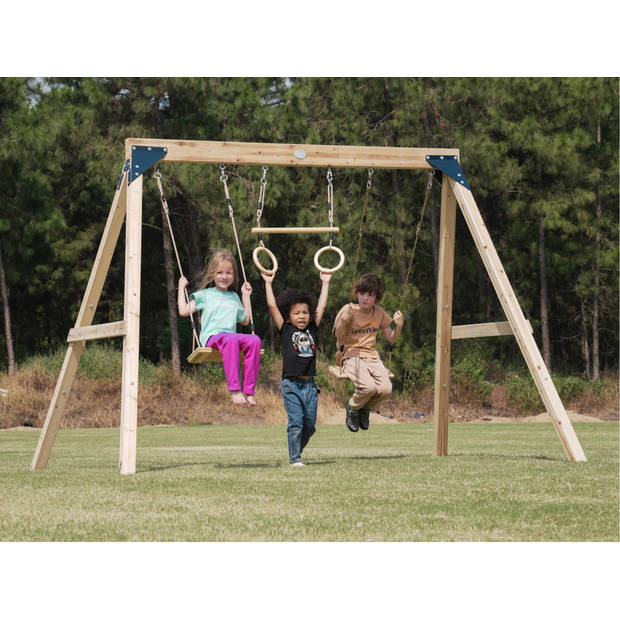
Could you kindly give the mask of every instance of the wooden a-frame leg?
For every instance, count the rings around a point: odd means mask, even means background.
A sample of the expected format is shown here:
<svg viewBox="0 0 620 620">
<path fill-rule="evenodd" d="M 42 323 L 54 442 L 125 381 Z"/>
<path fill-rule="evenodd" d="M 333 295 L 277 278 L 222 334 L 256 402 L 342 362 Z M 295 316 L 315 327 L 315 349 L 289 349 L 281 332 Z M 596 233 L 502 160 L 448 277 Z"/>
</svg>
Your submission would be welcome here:
<svg viewBox="0 0 620 620">
<path fill-rule="evenodd" d="M 127 173 L 124 173 L 115 194 L 81 306 L 75 325 L 77 328 L 91 325 L 122 225 L 126 209 L 126 183 Z M 66 403 L 86 341 L 78 341 L 69 344 L 61 370 L 31 465 L 31 470 L 44 469 L 47 464 L 65 408 Z"/>
<path fill-rule="evenodd" d="M 583 461 L 587 460 L 534 339 L 493 244 L 471 192 L 454 180 L 450 180 L 455 195 L 500 301 L 539 392 L 569 459 L 573 461 Z"/>
<path fill-rule="evenodd" d="M 140 294 L 142 195 L 143 176 L 140 176 L 129 185 L 127 199 L 125 273 L 124 308 L 124 318 L 126 325 L 126 333 L 123 339 L 122 384 L 121 401 L 119 473 L 124 474 L 135 474 L 136 466 L 138 388 L 139 340 L 140 330 Z"/>
<path fill-rule="evenodd" d="M 439 262 L 437 290 L 437 315 L 436 338 L 435 370 L 434 409 L 434 456 L 447 456 L 448 444 L 450 378 L 452 313 L 454 258 L 455 244 L 456 200 L 445 174 L 442 181 Z"/>
</svg>

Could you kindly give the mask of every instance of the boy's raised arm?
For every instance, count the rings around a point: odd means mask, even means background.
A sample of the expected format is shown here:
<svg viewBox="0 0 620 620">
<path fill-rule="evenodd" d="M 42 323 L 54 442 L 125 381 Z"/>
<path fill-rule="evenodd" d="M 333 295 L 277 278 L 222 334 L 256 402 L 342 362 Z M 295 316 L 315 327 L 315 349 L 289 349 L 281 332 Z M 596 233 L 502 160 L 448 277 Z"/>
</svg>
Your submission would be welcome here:
<svg viewBox="0 0 620 620">
<path fill-rule="evenodd" d="M 328 296 L 329 290 L 329 285 L 331 278 L 331 273 L 320 272 L 320 277 L 322 284 L 321 291 L 317 305 L 315 316 L 315 321 L 318 327 L 322 319 L 327 303 Z"/>
<path fill-rule="evenodd" d="M 262 272 L 261 274 L 265 283 L 266 299 L 267 305 L 277 329 L 280 330 L 284 322 L 284 320 L 277 306 L 272 287 L 272 283 L 275 275 L 268 275 Z"/>
</svg>

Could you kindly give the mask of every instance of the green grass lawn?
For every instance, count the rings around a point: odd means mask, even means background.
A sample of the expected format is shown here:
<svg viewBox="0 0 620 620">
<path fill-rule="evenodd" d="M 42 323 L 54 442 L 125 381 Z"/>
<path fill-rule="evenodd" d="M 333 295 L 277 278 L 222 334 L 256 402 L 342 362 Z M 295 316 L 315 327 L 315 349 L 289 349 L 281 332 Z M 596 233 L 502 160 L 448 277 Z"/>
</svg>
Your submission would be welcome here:
<svg viewBox="0 0 620 620">
<path fill-rule="evenodd" d="M 618 422 L 576 423 L 574 427 L 589 461 L 585 463 L 569 463 L 551 423 L 450 424 L 449 457 L 432 458 L 433 429 L 431 424 L 381 425 L 352 435 L 342 426 L 321 425 L 304 455 L 307 468 L 289 467 L 284 426 L 199 426 L 138 428 L 137 474 L 122 477 L 118 473 L 119 429 L 60 430 L 47 468 L 33 473 L 29 469 L 40 432 L 17 429 L 0 433 L 0 541 L 619 541 Z"/>
</svg>

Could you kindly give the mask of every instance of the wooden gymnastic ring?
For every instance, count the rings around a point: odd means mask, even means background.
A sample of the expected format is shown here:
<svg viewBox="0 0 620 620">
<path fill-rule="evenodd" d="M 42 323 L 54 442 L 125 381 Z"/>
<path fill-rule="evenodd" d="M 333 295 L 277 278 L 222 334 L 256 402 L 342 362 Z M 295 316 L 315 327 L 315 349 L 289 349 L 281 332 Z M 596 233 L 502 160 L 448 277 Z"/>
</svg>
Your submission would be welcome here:
<svg viewBox="0 0 620 620">
<path fill-rule="evenodd" d="M 267 248 L 263 246 L 257 246 L 253 252 L 253 260 L 256 266 L 260 272 L 270 276 L 274 275 L 278 269 L 278 263 L 276 258 L 272 252 Z M 258 255 L 261 251 L 267 254 L 272 263 L 271 269 L 267 269 L 261 265 L 258 259 Z"/>
<path fill-rule="evenodd" d="M 314 257 L 314 262 L 315 266 L 320 272 L 329 273 L 333 273 L 341 269 L 345 261 L 345 257 L 343 252 L 339 248 L 335 246 L 325 246 L 317 251 Z M 336 267 L 332 268 L 325 268 L 321 266 L 318 259 L 325 252 L 330 250 L 335 252 L 339 255 L 340 259 L 339 263 Z"/>
</svg>

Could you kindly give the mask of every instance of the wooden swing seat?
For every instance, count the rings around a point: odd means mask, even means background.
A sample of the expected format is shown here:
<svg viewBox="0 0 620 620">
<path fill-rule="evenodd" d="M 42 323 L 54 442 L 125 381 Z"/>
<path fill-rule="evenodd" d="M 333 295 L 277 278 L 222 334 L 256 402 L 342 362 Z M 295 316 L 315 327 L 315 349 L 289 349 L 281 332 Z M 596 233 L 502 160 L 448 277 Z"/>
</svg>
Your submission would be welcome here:
<svg viewBox="0 0 620 620">
<path fill-rule="evenodd" d="M 201 347 L 194 349 L 187 359 L 188 363 L 199 364 L 207 362 L 220 363 L 222 362 L 221 354 L 218 349 L 209 347 Z M 262 358 L 264 354 L 264 349 L 260 349 L 260 357 Z M 243 359 L 243 352 L 240 353 Z"/>
<path fill-rule="evenodd" d="M 345 375 L 341 366 L 331 365 L 327 368 L 329 372 L 338 379 L 347 379 L 349 378 Z M 391 380 L 395 378 L 395 375 L 389 370 L 389 377 Z"/>
</svg>

